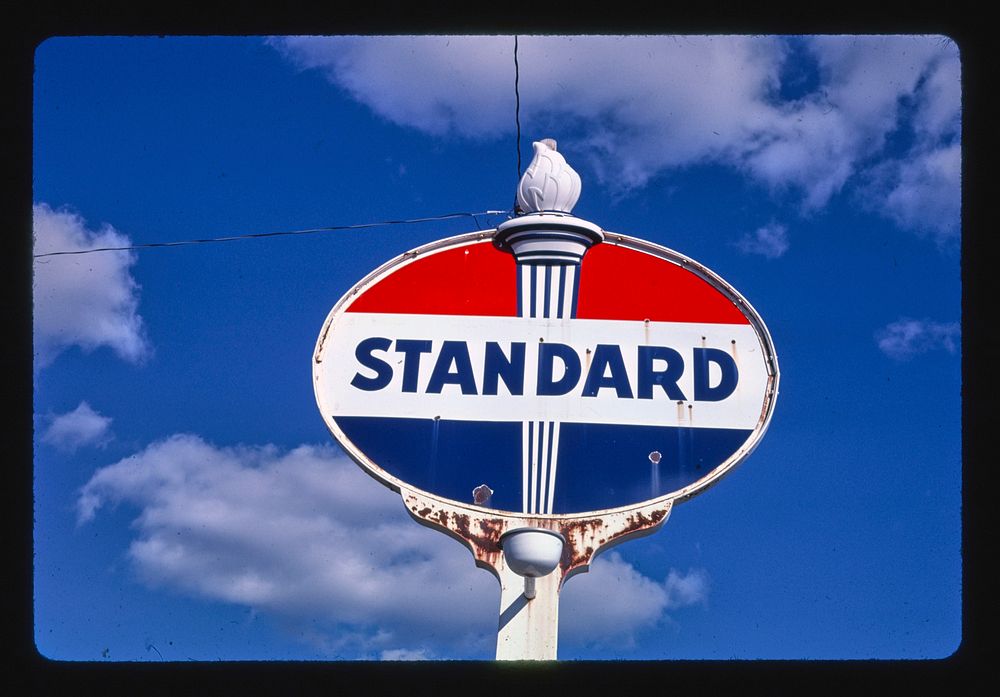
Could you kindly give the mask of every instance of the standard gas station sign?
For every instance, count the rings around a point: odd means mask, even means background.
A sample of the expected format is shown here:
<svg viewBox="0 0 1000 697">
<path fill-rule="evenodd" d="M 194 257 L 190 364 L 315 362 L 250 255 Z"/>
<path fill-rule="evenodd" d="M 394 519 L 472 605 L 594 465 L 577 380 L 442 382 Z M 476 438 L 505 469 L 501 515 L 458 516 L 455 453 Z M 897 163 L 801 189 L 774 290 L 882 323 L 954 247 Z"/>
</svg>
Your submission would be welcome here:
<svg viewBox="0 0 1000 697">
<path fill-rule="evenodd" d="M 759 315 L 737 291 L 710 270 L 682 254 L 650 242 L 611 232 L 569 214 L 580 193 L 580 179 L 548 139 L 534 143 L 535 157 L 519 182 L 516 214 L 495 229 L 435 241 L 390 260 L 360 281 L 335 304 L 322 328 L 313 357 L 314 390 L 319 411 L 333 435 L 366 472 L 400 494 L 410 516 L 465 543 L 479 565 L 497 575 L 501 588 L 497 659 L 556 658 L 558 597 L 564 579 L 587 569 L 597 552 L 625 539 L 655 531 L 667 518 L 674 504 L 705 490 L 752 452 L 769 424 L 778 389 L 778 366 L 771 339 Z"/>
<path fill-rule="evenodd" d="M 746 301 L 714 274 L 676 252 L 633 238 L 612 234 L 588 250 L 581 264 L 522 264 L 480 232 L 435 242 L 397 258 L 370 275 L 338 303 L 327 320 L 315 357 L 316 398 L 332 433 L 365 468 L 391 486 L 400 483 L 458 502 L 473 503 L 473 489 L 485 483 L 492 491 L 490 507 L 508 511 L 559 515 L 626 507 L 708 482 L 750 453 L 765 428 L 773 396 L 773 351 L 764 326 Z"/>
</svg>

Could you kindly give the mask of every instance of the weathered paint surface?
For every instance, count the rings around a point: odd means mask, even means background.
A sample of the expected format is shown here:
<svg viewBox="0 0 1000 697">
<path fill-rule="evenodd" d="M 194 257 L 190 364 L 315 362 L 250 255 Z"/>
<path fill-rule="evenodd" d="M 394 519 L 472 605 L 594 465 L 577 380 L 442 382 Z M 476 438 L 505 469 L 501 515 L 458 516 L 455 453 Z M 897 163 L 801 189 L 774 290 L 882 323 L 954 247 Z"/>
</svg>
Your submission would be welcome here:
<svg viewBox="0 0 1000 697">
<path fill-rule="evenodd" d="M 560 575 L 556 572 L 535 580 L 535 595 L 530 601 L 524 594 L 524 580 L 504 565 L 499 570 L 501 593 L 496 652 L 496 660 L 556 660 L 558 645 L 558 623 L 559 597 L 561 590 Z"/>
<path fill-rule="evenodd" d="M 604 515 L 580 517 L 520 516 L 492 510 L 458 505 L 453 501 L 431 496 L 423 492 L 402 488 L 401 494 L 409 514 L 420 523 L 438 529 L 463 542 L 473 555 L 478 566 L 488 569 L 500 578 L 498 569 L 502 562 L 502 551 L 499 545 L 500 538 L 506 531 L 523 527 L 538 527 L 561 533 L 567 540 L 557 572 L 562 579 L 587 569 L 594 556 L 605 548 L 629 539 L 652 533 L 666 521 L 674 503 L 670 500 L 661 501 L 630 511 L 611 511 Z"/>
</svg>

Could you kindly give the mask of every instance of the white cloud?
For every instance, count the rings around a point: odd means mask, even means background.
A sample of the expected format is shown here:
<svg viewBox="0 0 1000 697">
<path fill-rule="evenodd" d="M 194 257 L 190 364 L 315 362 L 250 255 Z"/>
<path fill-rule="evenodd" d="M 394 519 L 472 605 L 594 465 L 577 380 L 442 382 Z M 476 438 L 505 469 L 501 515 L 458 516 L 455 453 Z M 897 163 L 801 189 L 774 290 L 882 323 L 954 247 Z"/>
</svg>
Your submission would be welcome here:
<svg viewBox="0 0 1000 697">
<path fill-rule="evenodd" d="M 789 249 L 789 244 L 786 226 L 776 223 L 771 223 L 757 229 L 752 233 L 747 233 L 736 243 L 738 248 L 745 253 L 760 255 L 770 259 L 781 257 Z"/>
<path fill-rule="evenodd" d="M 709 587 L 709 580 L 707 572 L 703 569 L 694 569 L 685 574 L 681 574 L 675 570 L 671 569 L 664 584 L 667 594 L 667 608 L 671 609 L 698 604 L 703 604 L 707 602 Z"/>
<path fill-rule="evenodd" d="M 411 36 L 367 39 L 358 37 L 290 37 L 272 40 L 273 45 L 302 69 L 320 69 L 330 80 L 344 89 L 356 100 L 369 106 L 379 115 L 399 125 L 412 126 L 435 135 L 451 133 L 475 137 L 488 136 L 507 129 L 513 116 L 512 38 L 486 37 L 433 37 Z M 509 87 L 501 92 L 495 88 L 500 83 Z"/>
<path fill-rule="evenodd" d="M 432 658 L 428 651 L 422 649 L 418 650 L 404 649 L 389 649 L 381 652 L 379 660 L 398 661 L 428 660 Z"/>
<path fill-rule="evenodd" d="M 873 172 L 872 184 L 862 194 L 866 204 L 878 210 L 901 226 L 930 235 L 941 245 L 956 239 L 960 222 L 961 202 L 961 148 L 957 143 L 916 153 L 906 160 L 888 162 Z"/>
<path fill-rule="evenodd" d="M 958 322 L 940 323 L 925 319 L 921 320 L 903 318 L 888 325 L 877 332 L 875 338 L 880 349 L 889 357 L 899 360 L 906 360 L 918 354 L 940 349 L 955 353 L 961 330 Z"/>
<path fill-rule="evenodd" d="M 150 348 L 144 333 L 142 319 L 138 313 L 138 285 L 130 272 L 136 257 L 126 250 L 81 255 L 53 256 L 35 260 L 33 287 L 33 334 L 36 366 L 48 366 L 66 348 L 76 345 L 88 351 L 104 346 L 109 347 L 125 360 L 136 362 L 147 356 Z M 125 246 L 130 243 L 128 237 L 105 224 L 98 230 L 89 230 L 81 216 L 67 210 L 54 210 L 44 203 L 33 205 L 34 253 Z"/>
<path fill-rule="evenodd" d="M 242 604 L 283 616 L 361 627 L 369 638 L 364 650 L 392 648 L 421 636 L 489 626 L 497 600 L 490 598 L 493 580 L 476 569 L 470 554 L 452 541 L 409 520 L 397 495 L 375 484 L 333 447 L 302 446 L 284 454 L 272 446 L 217 448 L 194 436 L 176 435 L 97 472 L 83 489 L 77 505 L 80 521 L 90 520 L 101 505 L 125 500 L 141 510 L 136 522 L 140 533 L 128 552 L 142 578 L 151 585 L 171 587 L 210 599 Z M 458 622 L 444 607 L 465 618 Z"/>
<path fill-rule="evenodd" d="M 110 438 L 110 425 L 113 419 L 102 415 L 92 409 L 87 402 L 83 401 L 73 411 L 63 414 L 54 416 L 41 438 L 42 441 L 63 450 L 72 452 L 85 445 L 103 446 Z"/>
<path fill-rule="evenodd" d="M 643 575 L 625 561 L 616 550 L 596 557 L 588 573 L 571 578 L 565 585 L 561 593 L 560 616 L 560 635 L 585 637 L 589 642 L 601 644 L 631 645 L 637 629 L 654 625 L 663 618 L 665 611 L 706 602 L 708 592 L 707 573 L 703 570 L 691 570 L 685 575 L 671 569 L 665 582 L 658 582 Z"/>
<path fill-rule="evenodd" d="M 902 227 L 930 235 L 941 245 L 956 240 L 959 233 L 961 204 L 961 71 L 957 49 L 954 44 L 937 42 L 931 45 L 935 50 L 925 57 L 925 66 L 912 90 L 908 92 L 913 101 L 912 134 L 913 144 L 903 156 L 888 159 L 871 168 L 860 190 L 863 202 L 891 219 Z"/>
<path fill-rule="evenodd" d="M 141 579 L 153 587 L 166 587 L 211 600 L 242 604 L 312 629 L 310 641 L 330 653 L 409 658 L 436 655 L 432 647 L 441 645 L 485 657 L 492 656 L 499 608 L 499 586 L 492 575 L 476 567 L 469 550 L 441 533 L 421 526 L 407 516 L 399 496 L 376 484 L 334 446 L 301 446 L 285 453 L 272 446 L 218 448 L 193 435 L 175 435 L 97 471 L 83 488 L 76 504 L 81 525 L 92 519 L 103 506 L 125 503 L 138 508 L 129 556 Z M 626 637 L 641 627 L 657 621 L 677 596 L 670 586 L 647 579 L 616 555 L 597 559 L 590 574 L 574 577 L 566 586 L 564 637 L 569 642 L 584 640 L 595 633 Z"/>
<path fill-rule="evenodd" d="M 923 83 L 919 86 L 920 92 L 914 122 L 914 127 L 920 137 L 934 139 L 945 136 L 959 134 L 961 127 L 961 65 L 957 45 L 939 38 L 936 42 L 940 48 L 930 60 Z"/>
<path fill-rule="evenodd" d="M 735 168 L 776 192 L 794 191 L 805 213 L 820 208 L 876 160 L 897 157 L 885 152 L 888 137 L 909 117 L 917 134 L 914 154 L 956 144 L 960 107 L 959 55 L 954 43 L 937 36 L 828 36 L 807 38 L 805 54 L 795 54 L 794 60 L 812 59 L 819 82 L 805 94 L 781 98 L 783 69 L 792 54 L 789 42 L 779 37 L 721 36 L 526 36 L 519 39 L 521 129 L 530 138 L 555 137 L 572 160 L 587 160 L 604 186 L 622 193 L 643 185 L 660 172 L 700 163 L 717 163 Z M 436 135 L 494 138 L 514 132 L 513 36 L 418 37 L 288 37 L 270 42 L 300 69 L 316 69 L 384 119 Z M 913 200 L 900 195 L 887 204 L 887 214 L 900 225 L 911 226 L 920 216 L 906 208 Z M 916 176 L 924 187 L 939 186 L 935 198 L 953 200 L 957 179 Z M 915 103 L 911 115 L 900 108 L 907 99 Z"/>
</svg>

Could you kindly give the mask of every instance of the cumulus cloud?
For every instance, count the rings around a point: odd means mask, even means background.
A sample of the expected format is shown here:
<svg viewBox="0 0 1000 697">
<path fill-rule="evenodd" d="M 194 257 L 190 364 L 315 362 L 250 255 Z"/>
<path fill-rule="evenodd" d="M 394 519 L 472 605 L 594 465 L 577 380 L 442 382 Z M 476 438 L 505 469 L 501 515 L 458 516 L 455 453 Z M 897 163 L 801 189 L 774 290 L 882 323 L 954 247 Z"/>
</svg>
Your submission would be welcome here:
<svg viewBox="0 0 1000 697">
<path fill-rule="evenodd" d="M 703 569 L 690 570 L 684 575 L 672 569 L 665 581 L 659 582 L 643 575 L 623 559 L 617 551 L 611 551 L 596 558 L 587 574 L 574 577 L 566 583 L 561 593 L 560 614 L 560 636 L 581 636 L 593 643 L 613 643 L 619 646 L 632 644 L 636 630 L 645 627 L 652 627 L 662 620 L 666 611 L 707 602 L 708 576 Z"/>
<path fill-rule="evenodd" d="M 83 446 L 91 445 L 104 446 L 110 439 L 110 426 L 112 419 L 94 411 L 86 401 L 82 401 L 73 411 L 52 417 L 51 422 L 42 435 L 41 440 L 59 449 L 70 452 L 74 451 Z"/>
<path fill-rule="evenodd" d="M 887 162 L 871 171 L 871 182 L 861 193 L 865 203 L 893 220 L 899 225 L 933 237 L 942 246 L 956 239 L 960 222 L 961 200 L 961 148 L 957 143 L 914 153 L 908 160 Z"/>
<path fill-rule="evenodd" d="M 47 367 L 64 349 L 76 345 L 87 351 L 106 345 L 126 361 L 137 362 L 147 356 L 150 349 L 138 310 L 139 287 L 130 271 L 136 260 L 134 255 L 126 250 L 82 255 L 52 256 L 35 260 L 33 287 L 33 333 L 36 367 Z M 33 205 L 34 254 L 130 245 L 130 238 L 106 224 L 97 230 L 91 230 L 80 216 L 68 210 L 54 210 L 44 203 Z"/>
<path fill-rule="evenodd" d="M 407 516 L 399 496 L 375 483 L 333 446 L 301 446 L 286 452 L 272 446 L 216 447 L 193 435 L 175 435 L 97 471 L 82 489 L 77 501 L 78 522 L 85 525 L 106 505 L 129 504 L 138 510 L 128 557 L 144 583 L 216 601 L 241 604 L 308 628 L 310 642 L 330 653 L 372 658 L 415 659 L 436 656 L 435 645 L 489 659 L 494 651 L 500 588 L 492 575 L 476 567 L 469 550 L 439 532 L 425 528 Z M 567 584 L 564 636 L 569 642 L 584 640 L 595 632 L 623 637 L 661 618 L 679 596 L 671 580 L 659 583 L 645 577 L 615 554 L 596 560 L 591 573 L 575 577 Z"/>
<path fill-rule="evenodd" d="M 786 226 L 776 223 L 771 223 L 757 229 L 752 233 L 747 233 L 736 243 L 738 248 L 745 253 L 760 255 L 770 259 L 781 257 L 789 249 L 789 244 Z"/>
<path fill-rule="evenodd" d="M 709 587 L 709 580 L 707 572 L 703 569 L 690 569 L 686 575 L 671 569 L 664 585 L 667 593 L 667 608 L 671 609 L 691 605 L 707 603 Z"/>
<path fill-rule="evenodd" d="M 920 320 L 903 318 L 888 325 L 877 332 L 875 337 L 879 347 L 887 356 L 899 360 L 906 360 L 916 355 L 943 348 L 950 353 L 956 352 L 961 330 L 958 322 L 940 323 L 926 319 Z"/>
<path fill-rule="evenodd" d="M 398 125 L 411 126 L 435 135 L 454 133 L 471 137 L 492 136 L 509 129 L 513 111 L 512 38 L 490 37 L 325 37 L 306 36 L 272 39 L 270 43 L 301 69 L 317 69 L 356 100 L 367 105 L 380 116 Z M 501 84 L 508 88 L 502 91 L 497 89 Z"/>
<path fill-rule="evenodd" d="M 945 44 L 937 43 L 939 49 L 924 58 L 926 64 L 912 90 L 908 91 L 913 113 L 910 126 L 911 147 L 901 156 L 888 158 L 865 173 L 866 182 L 859 189 L 863 201 L 901 226 L 932 236 L 941 246 L 956 239 L 959 234 L 961 202 L 961 72 L 957 48 L 951 43 Z"/>
<path fill-rule="evenodd" d="M 804 214 L 822 207 L 844 187 L 883 159 L 895 159 L 899 170 L 916 154 L 927 153 L 929 168 L 941 163 L 930 153 L 957 145 L 960 114 L 959 54 L 953 42 L 941 36 L 806 36 L 803 51 L 793 51 L 789 39 L 778 37 L 722 36 L 528 36 L 519 38 L 520 106 L 523 130 L 557 138 L 570 157 L 588 161 L 604 187 L 623 192 L 642 186 L 660 172 L 701 163 L 721 164 L 740 170 L 775 193 L 791 191 L 799 197 Z M 269 42 L 299 68 L 321 70 L 330 81 L 388 121 L 439 136 L 450 134 L 473 138 L 496 138 L 513 131 L 513 36 L 415 37 L 286 37 Z M 908 207 L 927 201 L 908 195 L 914 186 L 937 189 L 935 199 L 954 201 L 958 183 L 946 170 L 918 171 L 895 172 L 903 188 L 889 200 L 890 190 L 869 193 L 872 206 L 905 227 L 927 219 Z M 912 151 L 897 155 L 886 153 L 887 138 L 905 124 L 916 133 Z M 805 64 L 817 75 L 816 83 L 801 94 L 786 88 L 802 82 L 786 75 L 791 60 Z M 950 203 L 938 205 L 951 235 L 957 227 Z"/>
</svg>

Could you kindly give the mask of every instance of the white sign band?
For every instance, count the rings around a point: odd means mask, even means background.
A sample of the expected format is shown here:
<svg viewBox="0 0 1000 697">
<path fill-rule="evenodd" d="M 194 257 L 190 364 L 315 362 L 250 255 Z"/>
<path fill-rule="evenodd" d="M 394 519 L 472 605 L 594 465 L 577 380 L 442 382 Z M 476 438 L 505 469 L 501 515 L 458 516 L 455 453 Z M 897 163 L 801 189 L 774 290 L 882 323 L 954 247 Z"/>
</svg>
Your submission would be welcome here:
<svg viewBox="0 0 1000 697">
<path fill-rule="evenodd" d="M 405 417 L 484 421 L 545 421 L 709 428 L 755 429 L 764 405 L 768 377 L 764 352 L 752 325 L 506 317 L 364 313 L 347 313 L 337 317 L 327 336 L 316 371 L 317 395 L 327 416 Z"/>
</svg>

